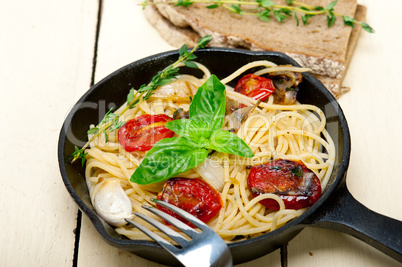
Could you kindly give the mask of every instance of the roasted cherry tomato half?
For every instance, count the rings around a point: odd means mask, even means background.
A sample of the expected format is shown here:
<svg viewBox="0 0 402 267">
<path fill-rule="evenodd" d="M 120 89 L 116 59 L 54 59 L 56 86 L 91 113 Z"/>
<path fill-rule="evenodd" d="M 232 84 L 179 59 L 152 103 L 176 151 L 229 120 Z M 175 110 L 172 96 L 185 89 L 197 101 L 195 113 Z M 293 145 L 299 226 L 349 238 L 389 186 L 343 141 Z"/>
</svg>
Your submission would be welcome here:
<svg viewBox="0 0 402 267">
<path fill-rule="evenodd" d="M 254 99 L 264 101 L 275 91 L 275 87 L 272 80 L 253 74 L 247 74 L 240 79 L 237 83 L 234 90 L 242 94 L 250 97 Z"/>
<path fill-rule="evenodd" d="M 254 197 L 266 193 L 273 193 L 278 195 L 284 202 L 286 209 L 299 209 L 313 205 L 319 198 L 321 194 L 321 184 L 319 178 L 301 162 L 281 159 L 279 159 L 265 164 L 253 166 L 250 170 L 247 181 L 249 189 Z M 260 203 L 273 210 L 279 210 L 279 206 L 278 202 L 272 199 L 263 199 Z"/>
<path fill-rule="evenodd" d="M 216 216 L 222 207 L 222 201 L 219 193 L 214 188 L 204 181 L 200 179 L 176 178 L 170 178 L 165 184 L 163 190 L 158 194 L 157 199 L 170 203 L 184 210 L 193 215 L 205 223 L 209 222 L 212 218 Z M 188 225 L 193 226 L 193 225 L 173 212 L 158 204 L 157 208 L 165 212 L 182 221 Z"/>
<path fill-rule="evenodd" d="M 165 114 L 153 115 L 145 114 L 147 115 L 142 115 L 135 118 L 126 122 L 123 126 L 119 128 L 118 134 L 118 138 L 119 142 L 122 146 L 127 152 L 138 151 L 147 151 L 151 149 L 155 143 L 165 138 L 173 137 L 174 132 L 168 129 L 164 125 L 168 122 L 174 120 Z"/>
</svg>

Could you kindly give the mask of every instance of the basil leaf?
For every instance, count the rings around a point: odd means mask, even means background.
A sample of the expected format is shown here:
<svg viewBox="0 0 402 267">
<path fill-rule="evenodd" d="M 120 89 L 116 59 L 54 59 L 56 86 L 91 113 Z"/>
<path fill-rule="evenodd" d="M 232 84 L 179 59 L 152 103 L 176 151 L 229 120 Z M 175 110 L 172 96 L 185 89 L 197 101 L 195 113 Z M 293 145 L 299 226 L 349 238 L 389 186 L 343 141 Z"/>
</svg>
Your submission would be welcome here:
<svg viewBox="0 0 402 267">
<path fill-rule="evenodd" d="M 230 132 L 221 130 L 216 130 L 212 135 L 209 141 L 207 148 L 215 150 L 219 152 L 233 154 L 244 157 L 253 157 L 254 154 L 247 144 L 240 138 L 236 135 Z"/>
<path fill-rule="evenodd" d="M 203 162 L 208 157 L 208 151 L 203 148 L 197 148 L 193 146 L 193 143 L 189 142 L 186 138 L 174 137 L 172 138 L 166 138 L 161 140 L 154 145 L 152 149 L 147 152 L 146 156 L 130 178 L 130 181 L 139 184 L 144 185 L 162 181 L 193 168 Z"/>
<path fill-rule="evenodd" d="M 171 121 L 165 124 L 165 127 L 173 131 L 177 134 L 188 139 L 197 144 L 196 147 L 205 146 L 207 141 L 211 135 L 210 126 L 208 122 L 189 118 L 191 119 L 183 119 Z"/>
<path fill-rule="evenodd" d="M 210 132 L 208 138 L 209 138 L 213 131 L 218 130 L 222 128 L 223 119 L 225 114 L 226 98 L 225 91 L 225 87 L 215 75 L 211 75 L 209 79 L 198 89 L 190 105 L 189 109 L 189 113 L 190 119 L 209 123 L 209 128 Z"/>
</svg>

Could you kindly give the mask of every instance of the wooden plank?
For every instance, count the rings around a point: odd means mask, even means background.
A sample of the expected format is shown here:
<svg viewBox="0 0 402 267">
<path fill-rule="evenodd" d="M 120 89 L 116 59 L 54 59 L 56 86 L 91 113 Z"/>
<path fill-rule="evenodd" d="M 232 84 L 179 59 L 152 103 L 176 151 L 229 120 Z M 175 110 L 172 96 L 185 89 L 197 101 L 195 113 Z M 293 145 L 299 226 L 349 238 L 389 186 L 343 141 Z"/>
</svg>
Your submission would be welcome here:
<svg viewBox="0 0 402 267">
<path fill-rule="evenodd" d="M 3 113 L 0 126 L 0 138 L 2 145 L 0 156 L 1 179 L 0 210 L 1 215 L 0 226 L 0 266 L 72 266 L 77 209 L 63 184 L 60 176 L 57 158 L 57 142 L 62 123 L 68 111 L 77 99 L 90 85 L 97 3 L 93 1 L 42 1 L 2 1 L 0 12 L 1 21 L 0 26 L 0 96 Z"/>
<path fill-rule="evenodd" d="M 397 11 L 402 7 L 402 1 L 392 1 L 393 9 L 388 9 L 376 0 L 360 1 L 368 7 L 367 22 L 377 30 L 375 34 L 362 33 L 347 75 L 344 84 L 352 89 L 339 100 L 348 121 L 352 139 L 352 151 L 347 180 L 348 187 L 354 197 L 363 204 L 372 210 L 402 221 L 402 212 L 400 205 L 402 198 L 400 191 L 402 184 L 400 177 L 401 155 L 402 145 L 400 141 L 400 133 L 402 129 L 400 115 L 402 110 L 399 101 L 402 97 L 402 92 L 399 88 L 400 72 L 397 65 L 402 61 L 402 54 L 396 53 L 402 45 L 402 33 L 395 33 L 391 25 L 402 26 L 402 22 L 398 17 Z M 289 266 L 363 266 L 400 266 L 401 264 L 353 237 L 328 230 L 320 229 L 305 229 L 295 240 L 289 243 Z M 379 14 L 385 14 L 390 19 L 385 21 Z"/>
<path fill-rule="evenodd" d="M 143 15 L 142 8 L 136 1 L 122 0 L 115 1 L 105 0 L 103 3 L 103 8 L 101 28 L 98 45 L 98 52 L 95 79 L 96 82 L 103 78 L 114 71 L 132 62 L 154 54 L 175 49 L 165 42 L 148 22 Z"/>
<path fill-rule="evenodd" d="M 293 240 L 289 242 L 288 249 L 289 256 L 288 261 L 288 267 L 297 266 L 330 266 L 328 267 L 343 266 L 370 267 L 383 266 L 400 266 L 402 265 L 391 258 L 359 240 L 351 236 L 330 230 L 315 228 L 306 228 L 297 236 Z"/>
<path fill-rule="evenodd" d="M 110 73 L 131 62 L 155 53 L 173 49 L 167 45 L 163 45 L 163 41 L 156 33 L 152 34 L 153 29 L 145 20 L 137 19 L 142 17 L 141 8 L 134 1 L 124 0 L 104 0 L 102 6 L 101 25 L 98 43 L 95 82 L 99 81 Z M 130 253 L 115 248 L 106 243 L 96 231 L 91 222 L 85 216 L 83 216 L 78 255 L 78 266 L 83 266 L 87 267 L 96 266 L 163 266 L 158 264 L 148 261 Z M 147 38 L 146 42 L 142 41 L 141 39 Z"/>
</svg>

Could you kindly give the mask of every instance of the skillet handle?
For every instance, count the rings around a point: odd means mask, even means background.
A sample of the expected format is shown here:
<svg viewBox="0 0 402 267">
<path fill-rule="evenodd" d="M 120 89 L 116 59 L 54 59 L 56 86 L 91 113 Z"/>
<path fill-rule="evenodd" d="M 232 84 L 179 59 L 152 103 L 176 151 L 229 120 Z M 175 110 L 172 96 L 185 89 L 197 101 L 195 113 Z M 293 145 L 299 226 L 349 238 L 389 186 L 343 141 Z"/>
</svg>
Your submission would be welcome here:
<svg viewBox="0 0 402 267">
<path fill-rule="evenodd" d="M 363 205 L 354 198 L 346 187 L 346 183 L 342 183 L 332 194 L 333 198 L 329 198 L 317 211 L 313 213 L 312 220 L 308 222 L 312 226 L 334 230 L 348 234 L 359 239 L 400 262 L 402 262 L 402 222 L 385 216 L 375 212 L 369 209 Z"/>
</svg>

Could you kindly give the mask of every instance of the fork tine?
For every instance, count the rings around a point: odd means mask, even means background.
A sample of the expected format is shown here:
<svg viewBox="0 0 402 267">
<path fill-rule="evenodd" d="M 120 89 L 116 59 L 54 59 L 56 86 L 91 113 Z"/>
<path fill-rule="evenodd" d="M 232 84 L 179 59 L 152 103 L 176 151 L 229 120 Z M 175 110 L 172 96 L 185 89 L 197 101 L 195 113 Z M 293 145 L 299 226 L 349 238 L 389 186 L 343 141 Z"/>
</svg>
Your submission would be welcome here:
<svg viewBox="0 0 402 267">
<path fill-rule="evenodd" d="M 179 249 L 175 247 L 175 246 L 171 244 L 166 240 L 153 232 L 146 228 L 140 224 L 134 221 L 129 219 L 126 219 L 124 220 L 137 228 L 148 236 L 155 241 L 164 248 L 168 251 L 174 255 L 174 253 L 178 253 L 179 251 Z"/>
<path fill-rule="evenodd" d="M 183 232 L 187 235 L 192 238 L 194 238 L 200 234 L 192 228 L 181 221 L 164 212 L 157 209 L 153 207 L 147 206 L 141 206 L 144 208 L 160 217 L 174 226 Z"/>
<path fill-rule="evenodd" d="M 158 229 L 170 237 L 178 243 L 179 245 L 184 246 L 188 244 L 190 242 L 177 232 L 161 223 L 147 216 L 140 213 L 134 213 L 134 214 L 150 224 Z"/>
<path fill-rule="evenodd" d="M 133 213 L 155 227 L 177 242 L 181 247 L 174 246 L 162 237 L 153 232 L 136 222 L 128 219 L 126 221 L 136 227 L 164 248 L 185 266 L 192 266 L 196 263 L 199 266 L 217 267 L 215 266 L 227 267 L 232 266 L 232 255 L 226 243 L 216 232 L 191 214 L 161 200 L 151 199 L 155 202 L 173 211 L 203 231 L 200 233 L 181 221 L 154 207 L 146 206 L 141 206 L 173 225 L 191 238 L 191 240 L 187 239 L 179 233 L 167 226 L 149 217 L 140 213 Z"/>
<path fill-rule="evenodd" d="M 194 216 L 191 215 L 185 211 L 175 206 L 164 201 L 163 201 L 156 199 L 150 199 L 160 205 L 165 207 L 171 210 L 194 225 L 204 231 L 209 229 L 209 226 L 208 226 L 203 222 Z M 184 225 L 184 229 L 189 229 L 195 232 L 192 228 L 178 220 L 177 220 L 180 224 Z"/>
</svg>

